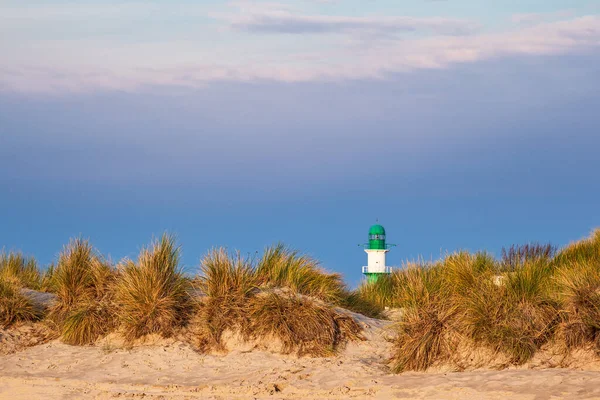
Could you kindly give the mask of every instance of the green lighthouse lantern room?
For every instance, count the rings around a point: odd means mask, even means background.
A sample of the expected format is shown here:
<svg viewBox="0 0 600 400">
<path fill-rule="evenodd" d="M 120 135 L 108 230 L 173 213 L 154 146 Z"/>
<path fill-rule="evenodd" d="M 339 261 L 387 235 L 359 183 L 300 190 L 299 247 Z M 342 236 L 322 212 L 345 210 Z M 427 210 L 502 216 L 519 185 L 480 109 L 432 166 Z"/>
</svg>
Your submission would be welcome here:
<svg viewBox="0 0 600 400">
<path fill-rule="evenodd" d="M 369 232 L 369 249 L 374 250 L 381 250 L 386 249 L 386 235 L 384 227 L 378 224 L 377 224 L 370 227 Z"/>
<path fill-rule="evenodd" d="M 386 243 L 386 232 L 384 226 L 377 224 L 370 227 L 368 235 L 368 244 L 363 245 L 364 249 L 368 256 L 368 266 L 363 266 L 362 271 L 367 278 L 369 282 L 374 282 L 383 274 L 390 274 L 393 268 L 386 266 L 386 255 L 390 250 L 390 248 L 396 245 Z"/>
</svg>

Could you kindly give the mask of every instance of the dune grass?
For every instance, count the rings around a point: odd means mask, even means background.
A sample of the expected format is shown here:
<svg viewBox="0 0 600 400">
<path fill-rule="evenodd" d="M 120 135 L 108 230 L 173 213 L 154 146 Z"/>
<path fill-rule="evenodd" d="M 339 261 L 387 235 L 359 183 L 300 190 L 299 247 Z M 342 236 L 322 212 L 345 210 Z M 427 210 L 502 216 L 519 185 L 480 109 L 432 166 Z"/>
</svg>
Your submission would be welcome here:
<svg viewBox="0 0 600 400">
<path fill-rule="evenodd" d="M 562 310 L 559 331 L 560 336 L 567 349 L 584 348 L 592 345 L 600 354 L 600 265 L 589 263 L 576 263 L 571 264 L 567 269 L 558 271 L 557 278 L 558 295 Z"/>
<path fill-rule="evenodd" d="M 527 262 L 542 261 L 551 261 L 557 253 L 558 249 L 554 246 L 550 244 L 529 243 L 524 245 L 513 245 L 507 249 L 503 247 L 500 264 L 502 271 L 513 271 L 519 268 Z"/>
<path fill-rule="evenodd" d="M 359 292 L 360 289 L 350 291 L 346 291 L 340 301 L 336 305 L 344 309 L 364 315 L 371 318 L 384 318 L 384 307 L 374 302 Z"/>
<path fill-rule="evenodd" d="M 375 283 L 366 283 L 358 290 L 380 305 L 401 308 L 404 316 L 396 325 L 397 336 L 394 345 L 393 368 L 396 372 L 411 370 L 425 370 L 433 365 L 446 363 L 461 344 L 468 341 L 505 355 L 512 364 L 522 364 L 530 360 L 541 347 L 553 339 L 560 320 L 560 306 L 555 295 L 555 266 L 552 261 L 550 246 L 513 246 L 511 253 L 498 261 L 488 254 L 460 252 L 446 256 L 443 260 L 432 264 L 410 265 Z"/>
<path fill-rule="evenodd" d="M 424 371 L 436 362 L 443 362 L 451 356 L 457 344 L 456 307 L 449 299 L 445 291 L 444 282 L 441 268 L 437 265 L 412 265 L 407 270 L 396 272 L 396 278 L 399 286 L 395 288 L 397 304 L 403 308 L 404 312 L 401 320 L 396 323 L 396 335 L 394 342 L 392 359 L 393 363 L 392 368 L 394 372 L 403 372 L 409 370 Z"/>
<path fill-rule="evenodd" d="M 13 282 L 0 278 L 0 328 L 4 329 L 9 327 L 16 323 L 23 322 L 37 321 L 42 318 L 41 312 L 34 306 L 30 300 L 20 293 L 20 287 Z"/>
<path fill-rule="evenodd" d="M 376 282 L 365 282 L 357 288 L 355 296 L 371 305 L 380 313 L 386 307 L 399 307 L 397 292 L 401 286 L 399 283 L 399 279 L 401 279 L 401 274 L 399 270 L 394 270 L 391 274 L 381 276 Z"/>
<path fill-rule="evenodd" d="M 19 286 L 36 290 L 41 288 L 41 276 L 34 258 L 27 257 L 20 253 L 12 252 L 2 252 L 0 255 L 0 278 L 6 282 L 11 282 Z"/>
<path fill-rule="evenodd" d="M 239 333 L 244 340 L 264 340 L 270 336 L 281 343 L 283 353 L 294 353 L 301 355 L 323 356 L 333 354 L 345 341 L 358 339 L 361 328 L 353 319 L 334 310 L 331 302 L 340 302 L 348 292 L 337 274 L 329 274 L 321 270 L 315 260 L 278 245 L 266 249 L 265 253 L 256 265 L 237 254 L 231 255 L 224 249 L 214 249 L 205 256 L 201 263 L 201 275 L 199 279 L 199 288 L 206 297 L 200 305 L 196 321 L 199 347 L 203 350 L 224 350 L 223 333 L 227 330 Z"/>
<path fill-rule="evenodd" d="M 54 277 L 54 273 L 56 268 L 54 264 L 50 264 L 41 274 L 40 285 L 40 291 L 53 293 L 56 292 L 56 287 Z"/>
<path fill-rule="evenodd" d="M 53 290 L 57 296 L 57 301 L 50 311 L 49 318 L 54 324 L 64 342 L 69 344 L 78 345 L 90 344 L 100 337 L 108 333 L 116 327 L 115 321 L 114 306 L 112 299 L 113 287 L 116 272 L 93 248 L 88 241 L 79 238 L 70 241 L 60 254 L 56 268 L 52 270 L 47 283 Z"/>
<path fill-rule="evenodd" d="M 250 323 L 249 330 L 254 338 L 274 338 L 282 342 L 282 353 L 294 353 L 300 356 L 306 355 L 317 356 L 329 356 L 334 354 L 340 344 L 346 341 L 359 339 L 361 328 L 352 318 L 336 312 L 329 306 L 306 297 L 299 297 L 292 294 L 283 294 L 272 292 L 253 297 L 248 305 L 248 314 Z"/>
<path fill-rule="evenodd" d="M 401 319 L 395 323 L 396 336 L 393 341 L 392 368 L 395 372 L 426 370 L 436 365 L 455 362 L 461 346 L 482 347 L 516 365 L 526 363 L 547 345 L 559 345 L 566 354 L 574 349 L 593 349 L 600 355 L 600 229 L 587 238 L 558 249 L 550 245 L 528 244 L 504 249 L 499 260 L 484 252 L 458 252 L 431 263 L 410 263 L 375 282 L 365 282 L 353 292 L 347 288 L 340 275 L 323 270 L 317 260 L 280 244 L 268 247 L 259 259 L 248 259 L 220 248 L 211 251 L 201 260 L 200 275 L 193 280 L 183 275 L 179 260 L 180 250 L 172 236 L 164 235 L 142 251 L 136 261 L 125 260 L 115 269 L 84 239 L 73 239 L 61 252 L 55 265 L 40 273 L 34 260 L 17 253 L 0 253 L 0 327 L 5 328 L 22 321 L 36 321 L 44 316 L 22 293 L 22 288 L 51 291 L 58 297 L 46 318 L 66 344 L 87 345 L 118 329 L 129 343 L 150 333 L 168 337 L 178 333 L 193 333 L 195 342 L 201 351 L 224 350 L 224 332 L 238 333 L 243 340 L 279 343 L 283 353 L 316 356 L 332 355 L 347 341 L 361 339 L 361 326 L 343 308 L 375 317 L 384 315 L 385 307 L 400 309 Z"/>
<path fill-rule="evenodd" d="M 402 319 L 397 323 L 392 368 L 397 372 L 426 369 L 447 362 L 462 344 L 487 348 L 493 353 L 504 355 L 509 363 L 517 365 L 526 363 L 547 344 L 562 346 L 567 352 L 575 348 L 594 348 L 600 355 L 600 231 L 596 230 L 590 237 L 559 250 L 551 245 L 528 244 L 504 249 L 501 258 L 497 260 L 485 253 L 460 252 L 446 256 L 443 260 L 435 263 L 408 266 L 372 283 L 364 282 L 357 292 L 359 296 L 380 307 L 393 307 L 402 309 Z"/>
<path fill-rule="evenodd" d="M 177 246 L 173 237 L 165 234 L 159 240 L 155 240 L 148 248 L 143 248 L 136 262 L 130 261 L 125 262 L 115 286 L 114 300 L 117 306 L 117 314 L 120 327 L 125 338 L 129 342 L 149 334 L 158 334 L 164 337 L 169 337 L 179 328 L 187 324 L 194 309 L 190 293 L 190 281 L 184 277 L 179 264 L 179 256 L 180 250 Z"/>
<path fill-rule="evenodd" d="M 527 262 L 513 272 L 508 274 L 502 285 L 490 284 L 489 280 L 483 282 L 478 286 L 479 293 L 473 296 L 467 315 L 466 324 L 472 323 L 469 334 L 474 340 L 508 356 L 510 361 L 515 364 L 522 364 L 531 359 L 538 350 L 552 338 L 558 321 L 558 305 L 552 296 L 552 271 L 545 260 Z"/>
<path fill-rule="evenodd" d="M 248 302 L 258 287 L 258 281 L 250 261 L 242 257 L 239 253 L 231 256 L 224 248 L 219 248 L 211 250 L 202 260 L 200 268 L 201 275 L 198 279 L 200 291 L 206 296 L 205 301 L 200 304 L 197 316 L 195 321 L 198 329 L 198 343 L 203 352 L 212 349 L 223 350 L 222 335 L 226 330 L 239 331 L 245 338 L 249 336 L 248 332 L 249 320 L 247 306 Z"/>
<path fill-rule="evenodd" d="M 281 243 L 267 248 L 264 252 L 255 269 L 255 274 L 261 286 L 285 287 L 297 293 L 317 298 L 330 303 L 338 303 L 343 299 L 346 288 L 341 275 L 336 273 L 328 273 L 323 270 L 317 260 L 288 248 Z"/>
<path fill-rule="evenodd" d="M 572 263 L 592 264 L 597 265 L 600 263 L 600 229 L 595 229 L 589 237 L 572 243 L 559 251 L 553 259 L 553 263 L 560 266 L 564 265 L 568 265 Z"/>
<path fill-rule="evenodd" d="M 561 306 L 561 320 L 558 331 L 561 340 L 566 350 L 592 347 L 600 355 L 600 230 L 595 230 L 589 238 L 571 244 L 559 252 L 555 258 L 554 262 L 557 266 L 556 281 L 557 296 Z"/>
</svg>

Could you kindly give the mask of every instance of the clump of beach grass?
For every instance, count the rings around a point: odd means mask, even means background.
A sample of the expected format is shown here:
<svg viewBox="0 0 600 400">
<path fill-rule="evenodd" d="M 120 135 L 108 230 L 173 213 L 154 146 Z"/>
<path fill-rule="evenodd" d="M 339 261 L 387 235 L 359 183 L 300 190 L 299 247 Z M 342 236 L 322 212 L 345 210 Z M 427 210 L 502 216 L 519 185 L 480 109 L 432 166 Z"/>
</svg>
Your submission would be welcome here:
<svg viewBox="0 0 600 400">
<path fill-rule="evenodd" d="M 465 323 L 474 341 L 503 354 L 514 364 L 522 364 L 531 359 L 538 350 L 552 338 L 558 322 L 558 305 L 552 295 L 552 269 L 546 259 L 527 261 L 522 266 L 507 274 L 501 285 L 484 279 L 477 287 L 477 291 L 472 293 L 470 297 L 465 299 Z"/>
<path fill-rule="evenodd" d="M 457 252 L 432 265 L 413 266 L 403 271 L 396 272 L 392 291 L 394 299 L 392 304 L 403 308 L 403 318 L 397 325 L 397 336 L 394 344 L 393 371 L 424 370 L 436 364 L 448 363 L 462 343 L 488 348 L 494 353 L 501 353 L 513 364 L 523 364 L 553 338 L 559 321 L 559 305 L 553 296 L 553 278 L 555 269 L 551 264 L 551 260 L 545 256 L 520 257 L 518 262 L 507 267 L 486 253 Z M 390 288 L 384 292 L 383 298 L 387 298 Z"/>
<path fill-rule="evenodd" d="M 41 287 L 41 276 L 36 262 L 34 258 L 24 256 L 22 253 L 14 252 L 2 252 L 0 255 L 0 278 L 6 282 L 11 282 L 19 286 L 36 290 Z"/>
<path fill-rule="evenodd" d="M 136 262 L 126 261 L 122 267 L 119 278 L 115 285 L 115 296 L 114 300 L 117 305 L 117 314 L 120 327 L 125 339 L 129 342 L 149 334 L 158 334 L 164 337 L 172 336 L 176 329 L 186 325 L 194 309 L 193 302 L 189 292 L 190 288 L 190 281 L 185 278 L 179 265 L 180 249 L 176 244 L 173 237 L 165 234 L 159 240 L 155 240 L 149 247 L 142 250 Z"/>
<path fill-rule="evenodd" d="M 362 286 L 357 289 L 358 290 L 347 291 L 337 305 L 342 308 L 346 309 L 350 311 L 364 315 L 371 318 L 385 318 L 384 311 L 385 307 L 373 301 L 362 293 L 361 292 Z"/>
<path fill-rule="evenodd" d="M 595 230 L 589 238 L 570 244 L 559 252 L 555 258 L 554 263 L 556 267 L 556 293 L 561 306 L 561 321 L 558 331 L 559 340 L 566 351 L 579 348 L 587 348 L 591 347 L 600 354 L 600 230 Z"/>
<path fill-rule="evenodd" d="M 559 329 L 559 337 L 566 350 L 581 348 L 592 347 L 600 354 L 600 264 L 575 262 L 566 268 L 559 270 L 556 277 L 557 294 L 561 305 L 561 321 Z"/>
<path fill-rule="evenodd" d="M 0 278 L 0 328 L 4 329 L 9 327 L 16 323 L 23 322 L 37 321 L 42 318 L 42 314 L 27 297 L 21 294 L 19 286 L 13 282 Z"/>
<path fill-rule="evenodd" d="M 360 337 L 361 328 L 352 318 L 335 310 L 332 302 L 340 302 L 350 294 L 336 274 L 328 274 L 320 269 L 315 261 L 281 245 L 268 248 L 257 265 L 238 254 L 230 254 L 223 248 L 211 250 L 201 261 L 201 275 L 198 280 L 200 292 L 205 296 L 199 306 L 198 314 L 194 321 L 200 349 L 206 351 L 213 349 L 224 350 L 223 333 L 228 330 L 239 334 L 244 341 L 275 339 L 281 343 L 283 353 L 295 353 L 299 355 L 324 356 L 333 354 L 342 344 Z"/>
<path fill-rule="evenodd" d="M 559 251 L 553 259 L 553 264 L 558 266 L 569 265 L 572 263 L 578 263 L 587 264 L 589 263 L 596 264 L 600 263 L 600 229 L 595 229 L 589 237 L 572 243 Z"/>
<path fill-rule="evenodd" d="M 257 263 L 255 274 L 261 286 L 285 287 L 297 293 L 317 298 L 330 303 L 337 303 L 342 301 L 346 289 L 340 274 L 325 272 L 320 266 L 319 262 L 313 258 L 290 249 L 282 244 L 277 244 L 266 249 L 262 257 Z"/>
<path fill-rule="evenodd" d="M 282 353 L 294 353 L 300 356 L 306 355 L 322 357 L 334 355 L 339 345 L 349 340 L 356 340 L 360 338 L 361 327 L 350 317 L 334 311 L 330 306 L 306 297 L 301 297 L 291 294 L 282 294 L 275 292 L 270 292 L 252 298 L 248 307 L 250 324 L 249 329 L 251 335 L 260 338 L 275 338 L 282 344 Z"/>
<path fill-rule="evenodd" d="M 54 273 L 56 268 L 54 264 L 50 264 L 41 274 L 40 285 L 40 290 L 44 292 L 48 292 L 53 293 L 56 291 L 56 287 L 54 277 Z"/>
<path fill-rule="evenodd" d="M 247 307 L 249 300 L 258 288 L 258 280 L 252 265 L 249 260 L 242 257 L 239 253 L 231 255 L 223 248 L 217 248 L 210 251 L 201 262 L 199 282 L 199 288 L 206 298 L 200 305 L 196 321 L 199 329 L 199 345 L 202 350 L 214 349 L 223 350 L 222 336 L 225 330 L 238 330 L 246 339 L 249 335 L 249 324 Z"/>
<path fill-rule="evenodd" d="M 113 300 L 113 287 L 117 273 L 101 257 L 87 240 L 79 238 L 70 241 L 60 254 L 56 268 L 51 271 L 51 285 L 57 297 L 57 301 L 51 309 L 49 315 L 50 319 L 56 326 L 63 342 L 68 344 L 79 345 L 91 344 L 100 337 L 115 329 L 116 323 Z"/>
<path fill-rule="evenodd" d="M 437 363 L 449 359 L 458 343 L 458 330 L 456 326 L 456 306 L 452 304 L 446 294 L 440 269 L 438 265 L 413 265 L 408 269 L 397 273 L 398 281 L 403 283 L 397 288 L 398 304 L 402 305 L 404 310 L 402 319 L 396 323 L 396 336 L 393 343 L 392 370 L 397 373 L 410 370 L 423 371 Z"/>
<path fill-rule="evenodd" d="M 397 293 L 400 286 L 399 281 L 402 277 L 402 272 L 395 270 L 390 274 L 384 274 L 375 281 L 371 282 L 366 281 L 358 287 L 356 295 L 361 299 L 379 310 L 383 310 L 386 307 L 399 307 Z"/>
</svg>

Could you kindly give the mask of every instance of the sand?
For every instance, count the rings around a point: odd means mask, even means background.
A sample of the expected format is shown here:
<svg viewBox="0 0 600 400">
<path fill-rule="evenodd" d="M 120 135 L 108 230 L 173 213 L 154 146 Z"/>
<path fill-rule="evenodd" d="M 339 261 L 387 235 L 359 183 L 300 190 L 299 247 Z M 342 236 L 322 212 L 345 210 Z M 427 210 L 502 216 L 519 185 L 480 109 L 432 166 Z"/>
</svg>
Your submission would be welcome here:
<svg viewBox="0 0 600 400">
<path fill-rule="evenodd" d="M 335 358 L 296 358 L 258 349 L 253 345 L 230 342 L 228 355 L 204 355 L 196 352 L 187 344 L 174 340 L 150 338 L 147 343 L 128 350 L 121 347 L 117 339 L 109 337 L 96 346 L 84 347 L 68 346 L 55 340 L 28 348 L 14 346 L 8 351 L 7 343 L 13 343 L 26 329 L 13 330 L 12 336 L 0 333 L 0 346 L 7 354 L 0 356 L 0 399 L 106 399 L 119 398 L 172 399 L 329 399 L 365 398 L 382 399 L 529 399 L 533 400 L 558 399 L 600 399 L 600 372 L 595 370 L 551 369 L 540 370 L 522 369 L 486 371 L 391 374 L 386 366 L 390 351 L 388 322 L 360 317 L 367 340 L 350 344 Z M 598 368 L 596 364 L 590 364 L 588 369 Z"/>
</svg>

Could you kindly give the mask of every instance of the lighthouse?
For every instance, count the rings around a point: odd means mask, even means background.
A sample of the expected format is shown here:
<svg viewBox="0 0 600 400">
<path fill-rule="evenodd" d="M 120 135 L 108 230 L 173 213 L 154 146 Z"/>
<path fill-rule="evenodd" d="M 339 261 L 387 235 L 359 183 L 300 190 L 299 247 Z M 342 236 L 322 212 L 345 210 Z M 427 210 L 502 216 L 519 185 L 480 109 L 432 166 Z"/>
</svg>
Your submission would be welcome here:
<svg viewBox="0 0 600 400">
<path fill-rule="evenodd" d="M 367 278 L 368 282 L 374 282 L 383 274 L 390 274 L 393 268 L 386 266 L 386 255 L 394 245 L 392 244 L 386 244 L 386 233 L 384 227 L 381 225 L 377 224 L 370 227 L 368 237 L 368 243 L 363 245 L 364 249 L 368 256 L 367 266 L 363 266 L 362 272 Z"/>
</svg>

